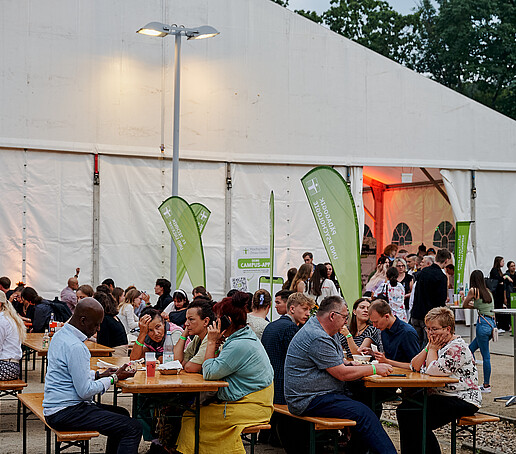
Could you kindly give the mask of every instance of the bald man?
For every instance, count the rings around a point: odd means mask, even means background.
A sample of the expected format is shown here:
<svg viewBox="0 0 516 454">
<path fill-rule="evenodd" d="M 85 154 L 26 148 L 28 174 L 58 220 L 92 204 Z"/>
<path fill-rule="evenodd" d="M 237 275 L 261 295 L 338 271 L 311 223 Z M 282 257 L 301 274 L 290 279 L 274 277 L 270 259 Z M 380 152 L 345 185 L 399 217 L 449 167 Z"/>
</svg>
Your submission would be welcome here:
<svg viewBox="0 0 516 454">
<path fill-rule="evenodd" d="M 76 291 L 79 288 L 78 279 L 77 277 L 72 277 L 68 279 L 67 288 L 66 286 L 61 292 L 60 297 L 61 301 L 65 302 L 73 313 L 77 304 L 77 300 Z"/>
<path fill-rule="evenodd" d="M 140 423 L 130 417 L 128 411 L 123 408 L 101 404 L 94 402 L 94 396 L 106 392 L 113 384 L 135 374 L 125 371 L 126 366 L 117 369 L 111 369 L 99 374 L 90 370 L 90 353 L 84 342 L 99 330 L 104 314 L 102 306 L 93 298 L 88 297 L 81 300 L 76 306 L 72 318 L 53 337 L 48 350 L 48 366 L 45 381 L 43 407 L 45 419 L 49 426 L 61 431 L 84 430 L 97 431 L 107 436 L 106 454 L 137 454 L 142 432 Z"/>
</svg>

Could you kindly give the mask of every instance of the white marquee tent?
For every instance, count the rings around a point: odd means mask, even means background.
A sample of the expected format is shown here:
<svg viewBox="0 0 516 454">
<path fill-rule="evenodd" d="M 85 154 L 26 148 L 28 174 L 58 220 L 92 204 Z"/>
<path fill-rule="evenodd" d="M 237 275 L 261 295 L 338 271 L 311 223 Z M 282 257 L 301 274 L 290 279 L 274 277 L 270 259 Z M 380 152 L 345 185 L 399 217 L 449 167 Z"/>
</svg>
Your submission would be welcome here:
<svg viewBox="0 0 516 454">
<path fill-rule="evenodd" d="M 276 194 L 276 274 L 284 275 L 288 267 L 300 265 L 302 251 L 313 250 L 317 262 L 327 260 L 299 180 L 314 164 L 334 165 L 351 183 L 362 220 L 367 197 L 362 198 L 363 167 L 425 168 L 442 175 L 455 220 L 474 220 L 473 235 L 477 266 L 487 272 L 495 255 L 516 258 L 515 211 L 509 207 L 516 188 L 516 122 L 415 73 L 267 0 L 156 0 L 142 1 L 27 0 L 3 2 L 0 26 L 0 46 L 3 64 L 0 70 L 0 161 L 2 165 L 0 209 L 4 216 L 0 225 L 0 274 L 25 280 L 44 296 L 53 298 L 80 265 L 80 283 L 95 283 L 108 276 L 124 287 L 132 283 L 151 293 L 155 278 L 168 275 L 170 238 L 156 208 L 170 194 L 171 178 L 173 38 L 159 39 L 137 35 L 135 31 L 151 20 L 190 26 L 210 24 L 222 33 L 211 40 L 183 42 L 182 66 L 179 194 L 191 203 L 203 202 L 213 213 L 203 235 L 209 289 L 217 299 L 224 293 L 233 270 L 235 250 L 247 245 L 268 245 L 268 198 L 271 188 Z M 411 214 L 424 220 L 431 216 L 433 202 L 428 202 L 426 212 Z M 94 179 L 95 157 L 98 156 L 99 184 Z M 392 211 L 382 221 L 393 224 Z M 476 198 L 471 198 L 473 180 Z"/>
</svg>

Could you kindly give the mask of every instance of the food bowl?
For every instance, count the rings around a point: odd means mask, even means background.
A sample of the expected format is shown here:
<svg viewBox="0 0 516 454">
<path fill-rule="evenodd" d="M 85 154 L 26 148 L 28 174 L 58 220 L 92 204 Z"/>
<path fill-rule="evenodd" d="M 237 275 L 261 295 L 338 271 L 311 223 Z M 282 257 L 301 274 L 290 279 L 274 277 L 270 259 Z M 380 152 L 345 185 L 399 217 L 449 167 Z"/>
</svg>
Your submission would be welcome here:
<svg viewBox="0 0 516 454">
<path fill-rule="evenodd" d="M 365 363 L 369 363 L 372 357 L 371 355 L 353 355 L 353 360 L 357 362 L 365 364 Z"/>
<path fill-rule="evenodd" d="M 167 375 L 178 375 L 181 369 L 156 369 L 158 370 L 160 374 Z"/>
</svg>

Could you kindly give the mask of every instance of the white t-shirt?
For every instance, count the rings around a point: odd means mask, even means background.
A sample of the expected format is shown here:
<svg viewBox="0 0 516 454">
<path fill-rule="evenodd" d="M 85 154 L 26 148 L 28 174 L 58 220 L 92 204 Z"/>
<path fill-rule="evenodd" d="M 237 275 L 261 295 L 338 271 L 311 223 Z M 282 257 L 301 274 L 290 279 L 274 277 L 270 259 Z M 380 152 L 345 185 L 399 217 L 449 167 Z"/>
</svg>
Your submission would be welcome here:
<svg viewBox="0 0 516 454">
<path fill-rule="evenodd" d="M 133 306 L 128 303 L 123 305 L 119 312 L 118 317 L 121 322 L 125 328 L 126 334 L 130 334 L 132 330 L 133 330 L 139 327 L 138 321 L 138 317 L 135 315 Z"/>
<path fill-rule="evenodd" d="M 308 297 L 309 296 L 315 299 L 318 304 L 326 297 L 329 296 L 339 296 L 339 294 L 333 281 L 329 279 L 324 279 L 321 285 L 321 295 L 317 297 L 317 296 L 313 294 L 311 289 L 308 293 Z"/>
<path fill-rule="evenodd" d="M 0 360 L 12 359 L 19 360 L 22 356 L 21 344 L 17 328 L 14 322 L 9 318 L 5 316 L 4 312 L 0 312 Z"/>
</svg>

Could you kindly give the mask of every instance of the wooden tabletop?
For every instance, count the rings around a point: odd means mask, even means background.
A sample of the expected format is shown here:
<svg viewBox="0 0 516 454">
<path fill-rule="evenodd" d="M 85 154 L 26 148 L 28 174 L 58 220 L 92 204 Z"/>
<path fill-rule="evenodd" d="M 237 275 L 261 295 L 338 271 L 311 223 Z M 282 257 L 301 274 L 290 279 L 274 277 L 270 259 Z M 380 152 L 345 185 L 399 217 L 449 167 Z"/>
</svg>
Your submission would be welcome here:
<svg viewBox="0 0 516 454">
<path fill-rule="evenodd" d="M 44 348 L 42 347 L 44 333 L 28 333 L 23 345 L 37 352 L 39 356 L 46 356 L 49 348 Z M 107 347 L 98 343 L 89 341 L 85 341 L 85 344 L 89 350 L 92 356 L 103 357 L 108 356 L 115 351 L 113 348 Z M 53 339 L 51 337 L 50 341 Z"/>
<path fill-rule="evenodd" d="M 394 367 L 392 374 L 405 374 L 405 377 L 397 377 L 389 376 L 383 377 L 379 375 L 375 375 L 363 377 L 364 385 L 369 388 L 376 387 L 384 388 L 387 387 L 405 388 L 432 387 L 443 387 L 447 384 L 452 383 L 457 383 L 459 380 L 455 378 L 443 376 L 433 376 L 410 371 L 410 370 Z"/>
</svg>

